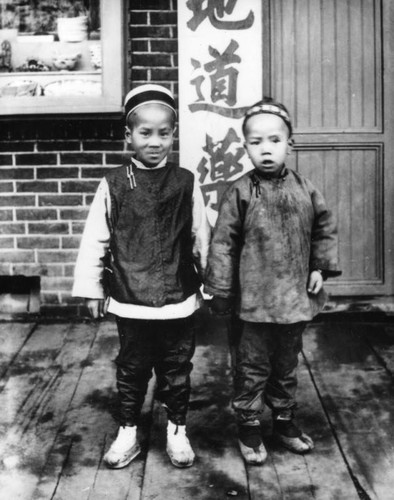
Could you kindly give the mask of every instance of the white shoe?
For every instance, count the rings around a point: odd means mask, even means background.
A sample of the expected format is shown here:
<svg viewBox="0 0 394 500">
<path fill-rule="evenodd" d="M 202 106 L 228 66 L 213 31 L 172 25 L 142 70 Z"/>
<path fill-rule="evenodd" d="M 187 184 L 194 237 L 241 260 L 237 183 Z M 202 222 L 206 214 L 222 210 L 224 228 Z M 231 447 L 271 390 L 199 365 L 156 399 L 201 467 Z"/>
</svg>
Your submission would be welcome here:
<svg viewBox="0 0 394 500">
<path fill-rule="evenodd" d="M 262 443 L 256 448 L 249 447 L 244 444 L 239 440 L 238 440 L 241 453 L 246 463 L 253 465 L 262 465 L 266 461 L 267 457 L 267 452 L 263 443 Z"/>
<path fill-rule="evenodd" d="M 176 425 L 169 420 L 167 430 L 167 444 L 166 451 L 173 465 L 177 467 L 183 468 L 192 466 L 194 461 L 195 455 L 191 447 L 189 440 L 186 435 L 186 429 L 185 425 Z"/>
<path fill-rule="evenodd" d="M 136 426 L 127 426 L 123 427 L 120 427 L 118 433 L 116 440 L 111 445 L 104 457 L 104 461 L 109 468 L 118 469 L 126 466 L 140 453 L 141 449 L 137 440 L 136 432 L 137 430 Z"/>
</svg>

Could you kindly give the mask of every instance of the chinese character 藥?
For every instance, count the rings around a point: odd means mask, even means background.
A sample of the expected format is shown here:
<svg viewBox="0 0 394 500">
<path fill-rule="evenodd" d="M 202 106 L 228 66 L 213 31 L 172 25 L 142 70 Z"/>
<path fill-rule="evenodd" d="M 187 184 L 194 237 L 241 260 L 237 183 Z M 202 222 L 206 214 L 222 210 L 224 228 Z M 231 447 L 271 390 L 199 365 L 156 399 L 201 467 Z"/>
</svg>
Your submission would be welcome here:
<svg viewBox="0 0 394 500">
<path fill-rule="evenodd" d="M 198 165 L 197 170 L 201 187 L 206 205 L 216 211 L 222 194 L 225 189 L 228 182 L 236 175 L 242 172 L 244 166 L 239 162 L 245 154 L 243 147 L 235 146 L 242 142 L 233 128 L 230 128 L 223 140 L 214 142 L 211 136 L 206 135 L 206 144 L 202 149 L 206 155 L 202 157 Z M 211 182 L 204 184 L 208 176 Z"/>
</svg>

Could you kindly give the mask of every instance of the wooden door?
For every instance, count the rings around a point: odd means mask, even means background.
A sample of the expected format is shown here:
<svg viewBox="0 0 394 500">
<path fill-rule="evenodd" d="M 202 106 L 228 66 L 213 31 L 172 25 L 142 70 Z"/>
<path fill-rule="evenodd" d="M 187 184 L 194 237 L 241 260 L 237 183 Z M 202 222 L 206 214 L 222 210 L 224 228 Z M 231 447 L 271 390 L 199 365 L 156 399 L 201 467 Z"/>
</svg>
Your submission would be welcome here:
<svg viewBox="0 0 394 500">
<path fill-rule="evenodd" d="M 266 15 L 264 39 L 266 57 L 263 64 L 264 94 L 273 96 L 286 104 L 292 116 L 295 127 L 295 151 L 289 165 L 307 176 L 322 190 L 338 221 L 340 265 L 344 275 L 328 286 L 332 295 L 388 295 L 393 293 L 393 216 L 394 122 L 393 92 L 394 2 L 386 0 L 271 0 L 266 3 Z"/>
</svg>

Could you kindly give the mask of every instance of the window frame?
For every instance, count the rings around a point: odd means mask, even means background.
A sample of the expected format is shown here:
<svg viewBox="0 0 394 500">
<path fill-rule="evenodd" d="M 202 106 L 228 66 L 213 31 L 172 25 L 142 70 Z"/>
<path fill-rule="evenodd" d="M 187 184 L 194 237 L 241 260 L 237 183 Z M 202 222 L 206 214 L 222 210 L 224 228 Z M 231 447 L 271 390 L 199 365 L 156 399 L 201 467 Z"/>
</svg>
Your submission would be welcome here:
<svg viewBox="0 0 394 500">
<path fill-rule="evenodd" d="M 101 20 L 102 66 L 102 94 L 98 96 L 44 96 L 0 97 L 0 117 L 6 116 L 47 115 L 62 114 L 69 115 L 118 113 L 122 112 L 122 103 L 125 87 L 125 29 L 126 9 L 124 0 L 101 0 L 100 4 Z M 14 76 L 14 80 L 39 79 L 39 73 L 21 73 Z M 5 76 L 9 78 L 12 73 L 0 73 L 0 79 Z"/>
</svg>

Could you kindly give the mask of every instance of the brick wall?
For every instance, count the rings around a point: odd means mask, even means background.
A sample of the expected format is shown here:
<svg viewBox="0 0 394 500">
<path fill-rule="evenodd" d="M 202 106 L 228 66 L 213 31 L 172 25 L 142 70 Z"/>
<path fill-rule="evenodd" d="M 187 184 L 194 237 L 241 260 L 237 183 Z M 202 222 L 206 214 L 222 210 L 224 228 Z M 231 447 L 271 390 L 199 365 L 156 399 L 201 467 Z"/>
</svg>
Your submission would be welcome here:
<svg viewBox="0 0 394 500">
<path fill-rule="evenodd" d="M 41 276 L 41 310 L 43 314 L 81 313 L 81 300 L 70 297 L 73 271 L 81 234 L 91 201 L 99 180 L 108 169 L 123 162 L 129 154 L 123 139 L 123 118 L 99 119 L 92 120 L 88 116 L 77 119 L 47 119 L 28 117 L 24 120 L 2 119 L 0 126 L 0 275 Z M 128 63 L 128 88 L 146 82 L 159 83 L 168 86 L 177 96 L 177 29 L 176 0 L 129 0 L 130 22 L 128 29 L 127 59 Z M 173 156 L 176 160 L 178 147 L 176 141 Z"/>
</svg>

